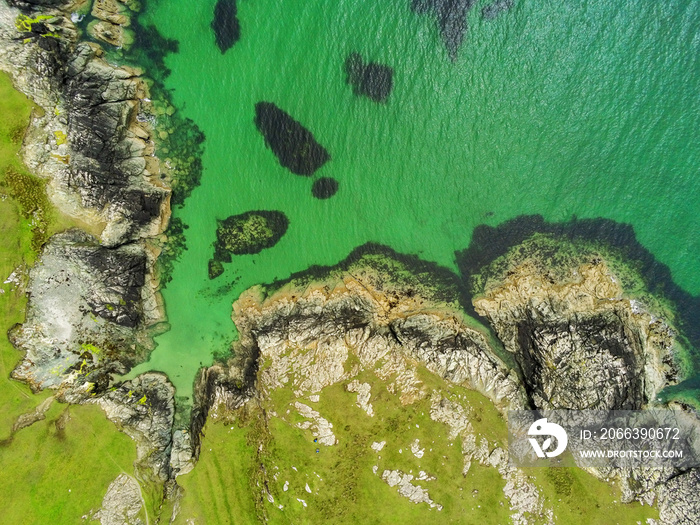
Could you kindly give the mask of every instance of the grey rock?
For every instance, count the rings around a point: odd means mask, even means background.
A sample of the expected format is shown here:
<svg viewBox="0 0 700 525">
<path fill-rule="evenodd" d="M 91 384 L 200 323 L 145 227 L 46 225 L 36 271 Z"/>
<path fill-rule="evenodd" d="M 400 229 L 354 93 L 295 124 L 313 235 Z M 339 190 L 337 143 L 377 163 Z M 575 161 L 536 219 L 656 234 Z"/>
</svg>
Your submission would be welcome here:
<svg viewBox="0 0 700 525">
<path fill-rule="evenodd" d="M 175 406 L 174 399 L 175 389 L 163 373 L 146 373 L 132 380 L 122 383 L 119 387 L 95 398 L 94 402 L 103 408 L 108 418 L 113 422 L 137 443 L 137 458 L 136 467 L 140 478 L 157 482 L 162 482 L 171 479 L 172 475 L 170 464 Z"/>
<path fill-rule="evenodd" d="M 661 388 L 675 381 L 679 372 L 673 361 L 674 333 L 669 327 L 624 297 L 617 280 L 604 263 L 600 261 L 571 269 L 567 277 L 556 278 L 542 272 L 543 264 L 525 262 L 510 270 L 504 280 L 490 284 L 487 290 L 473 302 L 478 313 L 487 317 L 506 349 L 513 354 L 520 368 L 532 405 L 537 408 L 595 409 L 639 409 L 654 399 Z"/>
<path fill-rule="evenodd" d="M 131 477 L 125 474 L 120 474 L 109 486 L 103 500 L 101 509 L 92 518 L 99 520 L 102 525 L 143 525 L 143 522 L 137 517 L 143 506 L 139 483 Z"/>
<path fill-rule="evenodd" d="M 147 284 L 147 254 L 139 244 L 133 244 L 111 249 L 100 245 L 95 238 L 78 229 L 53 236 L 30 273 L 29 300 L 25 322 L 11 330 L 11 340 L 17 348 L 26 352 L 24 358 L 13 372 L 13 377 L 26 381 L 36 390 L 47 388 L 59 388 L 81 392 L 86 395 L 98 392 L 107 385 L 109 373 L 124 373 L 135 363 L 144 360 L 152 343 L 145 330 L 150 321 L 144 307 L 153 291 Z"/>
<path fill-rule="evenodd" d="M 700 520 L 700 469 L 696 468 L 672 478 L 657 488 L 659 512 L 661 523 L 672 525 L 696 525 Z"/>
</svg>

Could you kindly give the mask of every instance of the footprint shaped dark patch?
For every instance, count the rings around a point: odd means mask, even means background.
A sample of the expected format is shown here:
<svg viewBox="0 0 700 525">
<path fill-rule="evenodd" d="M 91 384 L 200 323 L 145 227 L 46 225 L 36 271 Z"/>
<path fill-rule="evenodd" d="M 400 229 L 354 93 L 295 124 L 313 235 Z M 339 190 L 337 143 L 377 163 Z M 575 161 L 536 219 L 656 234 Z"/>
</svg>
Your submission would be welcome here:
<svg viewBox="0 0 700 525">
<path fill-rule="evenodd" d="M 322 177 L 313 182 L 312 188 L 312 195 L 316 198 L 322 200 L 327 199 L 335 195 L 340 185 L 336 179 L 329 177 Z"/>
</svg>

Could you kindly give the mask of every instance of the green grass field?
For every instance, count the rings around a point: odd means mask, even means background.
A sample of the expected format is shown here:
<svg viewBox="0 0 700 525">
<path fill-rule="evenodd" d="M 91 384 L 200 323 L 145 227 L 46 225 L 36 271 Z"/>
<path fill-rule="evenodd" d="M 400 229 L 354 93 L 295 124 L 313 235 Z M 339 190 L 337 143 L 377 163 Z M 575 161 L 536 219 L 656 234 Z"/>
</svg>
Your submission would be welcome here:
<svg viewBox="0 0 700 525">
<path fill-rule="evenodd" d="M 5 334 L 16 323 L 23 321 L 27 298 L 10 284 L 0 284 L 0 374 L 0 522 L 8 524 L 66 524 L 87 523 L 80 518 L 99 507 L 109 484 L 122 472 L 132 475 L 136 450 L 134 442 L 109 422 L 97 406 L 69 406 L 53 402 L 44 420 L 13 433 L 12 427 L 18 416 L 32 411 L 51 394 L 47 391 L 34 395 L 27 386 L 10 379 L 10 373 L 22 355 L 9 343 Z M 48 234 L 72 224 L 51 209 L 45 193 L 44 183 L 29 174 L 17 155 L 32 108 L 31 102 L 13 88 L 7 75 L 0 74 L 0 234 L 0 283 L 17 268 L 34 263 L 38 249 Z"/>
<path fill-rule="evenodd" d="M 460 438 L 450 440 L 448 426 L 430 419 L 431 394 L 436 391 L 442 397 L 468 408 L 471 422 L 478 436 L 486 438 L 492 446 L 506 446 L 507 433 L 505 421 L 486 398 L 475 392 L 449 384 L 419 366 L 419 377 L 429 395 L 406 406 L 372 371 L 364 371 L 356 379 L 370 384 L 375 416 L 370 417 L 356 405 L 356 394 L 346 391 L 347 380 L 324 388 L 317 403 L 308 401 L 306 393 L 297 400 L 310 406 L 331 422 L 338 444 L 329 447 L 314 443 L 312 432 L 295 426 L 303 420 L 294 407 L 295 397 L 290 386 L 274 390 L 268 398 L 258 404 L 254 402 L 225 421 L 210 420 L 205 429 L 200 462 L 193 472 L 178 479 L 185 492 L 176 524 L 245 524 L 263 521 L 275 524 L 317 524 L 450 523 L 487 525 L 511 523 L 509 503 L 502 492 L 505 482 L 494 468 L 482 466 L 475 460 L 466 475 L 462 475 L 463 463 Z M 659 515 L 656 509 L 635 504 L 624 505 L 616 502 L 619 496 L 615 488 L 601 482 L 579 469 L 529 469 L 527 473 L 542 493 L 545 508 L 553 508 L 557 524 L 634 524 Z M 428 490 L 431 499 L 444 507 L 439 511 L 423 503 L 413 504 L 381 480 L 381 473 L 386 469 L 417 475 L 421 469 L 437 479 L 412 482 Z M 412 455 L 410 445 L 417 438 L 425 453 L 421 459 Z M 387 441 L 379 454 L 370 448 L 373 441 Z"/>
</svg>

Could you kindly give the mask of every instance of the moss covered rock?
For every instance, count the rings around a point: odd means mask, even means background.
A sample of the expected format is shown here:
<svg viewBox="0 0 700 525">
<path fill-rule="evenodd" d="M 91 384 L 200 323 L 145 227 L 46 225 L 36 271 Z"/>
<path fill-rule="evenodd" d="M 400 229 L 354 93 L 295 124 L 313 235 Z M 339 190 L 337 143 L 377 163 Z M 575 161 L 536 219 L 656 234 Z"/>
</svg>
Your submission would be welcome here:
<svg viewBox="0 0 700 525">
<path fill-rule="evenodd" d="M 277 211 L 250 211 L 239 215 L 235 215 L 219 221 L 216 234 L 217 238 L 214 244 L 214 257 L 209 262 L 209 277 L 214 279 L 223 273 L 222 262 L 231 262 L 231 255 L 257 254 L 264 249 L 274 246 L 287 231 L 289 221 L 284 213 Z"/>
</svg>

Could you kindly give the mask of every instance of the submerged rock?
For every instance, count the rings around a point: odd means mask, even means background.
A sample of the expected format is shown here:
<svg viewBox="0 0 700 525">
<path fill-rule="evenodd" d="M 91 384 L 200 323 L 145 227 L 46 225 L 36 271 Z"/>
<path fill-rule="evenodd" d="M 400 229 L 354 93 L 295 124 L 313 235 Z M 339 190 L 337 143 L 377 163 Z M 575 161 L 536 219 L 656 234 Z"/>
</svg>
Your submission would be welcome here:
<svg viewBox="0 0 700 525">
<path fill-rule="evenodd" d="M 317 142 L 311 132 L 285 112 L 272 103 L 266 102 L 260 102 L 255 105 L 256 114 L 254 122 L 259 132 L 263 135 L 266 144 L 277 157 L 281 165 L 298 175 L 310 176 L 330 159 L 330 156 L 324 147 Z"/>
<path fill-rule="evenodd" d="M 352 86 L 354 94 L 358 96 L 365 96 L 376 102 L 382 103 L 386 101 L 392 90 L 393 84 L 393 68 L 382 64 L 372 62 L 365 64 L 360 54 L 356 53 L 351 53 L 347 58 L 345 64 L 346 82 Z"/>
<path fill-rule="evenodd" d="M 218 260 L 214 259 L 210 259 L 208 263 L 208 273 L 209 279 L 213 280 L 219 276 L 224 273 L 224 268 L 222 262 Z"/>
<path fill-rule="evenodd" d="M 320 199 L 327 199 L 333 196 L 338 191 L 339 185 L 338 181 L 332 178 L 328 177 L 322 177 L 313 182 L 312 188 L 312 193 L 315 198 Z"/>
<path fill-rule="evenodd" d="M 237 15 L 237 11 L 236 0 L 218 0 L 214 12 L 214 17 L 211 26 L 215 34 L 216 43 L 223 54 L 235 44 L 240 38 L 240 24 Z"/>
<path fill-rule="evenodd" d="M 494 19 L 504 12 L 512 8 L 514 4 L 514 0 L 497 0 L 492 3 L 488 5 L 484 6 L 481 13 L 483 19 L 490 20 Z"/>
<path fill-rule="evenodd" d="M 411 6 L 412 10 L 418 14 L 431 14 L 436 17 L 439 27 L 441 36 L 451 59 L 455 61 L 458 51 L 462 44 L 468 28 L 467 19 L 468 12 L 475 4 L 477 0 L 412 0 Z"/>
<path fill-rule="evenodd" d="M 219 270 L 216 262 L 230 262 L 233 255 L 255 254 L 267 248 L 274 246 L 286 232 L 289 222 L 285 214 L 278 211 L 250 211 L 242 214 L 231 216 L 224 220 L 218 221 L 217 238 L 214 244 L 215 252 L 213 260 L 209 262 L 210 278 Z"/>
</svg>

